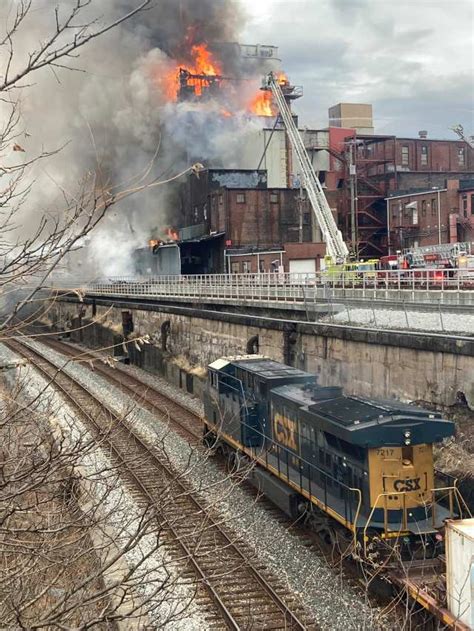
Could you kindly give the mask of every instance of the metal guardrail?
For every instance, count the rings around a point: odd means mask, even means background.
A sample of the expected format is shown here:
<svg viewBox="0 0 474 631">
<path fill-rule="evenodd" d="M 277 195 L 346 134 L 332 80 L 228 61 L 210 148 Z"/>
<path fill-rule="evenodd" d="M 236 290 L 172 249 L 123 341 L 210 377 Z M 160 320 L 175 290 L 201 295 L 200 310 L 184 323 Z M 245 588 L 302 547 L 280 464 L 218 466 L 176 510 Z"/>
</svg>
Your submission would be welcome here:
<svg viewBox="0 0 474 631">
<path fill-rule="evenodd" d="M 248 302 L 311 303 L 354 298 L 358 299 L 409 302 L 425 301 L 435 303 L 474 306 L 474 273 L 468 270 L 416 269 L 418 270 L 326 272 L 307 274 L 271 273 L 243 274 L 193 275 L 145 277 L 110 277 L 86 282 L 54 283 L 54 289 L 74 288 L 88 294 L 145 298 L 155 298 L 160 297 L 190 299 L 198 301 L 210 300 Z"/>
</svg>

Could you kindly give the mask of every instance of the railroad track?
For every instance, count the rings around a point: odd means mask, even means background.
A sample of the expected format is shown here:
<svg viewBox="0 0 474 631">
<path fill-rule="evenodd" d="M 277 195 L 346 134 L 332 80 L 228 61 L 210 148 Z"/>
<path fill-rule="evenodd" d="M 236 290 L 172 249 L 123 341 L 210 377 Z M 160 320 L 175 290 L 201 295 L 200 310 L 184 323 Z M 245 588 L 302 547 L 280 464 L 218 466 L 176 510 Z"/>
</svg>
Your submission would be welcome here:
<svg viewBox="0 0 474 631">
<path fill-rule="evenodd" d="M 120 418 L 86 388 L 64 372 L 58 372 L 58 366 L 33 348 L 17 341 L 9 341 L 6 345 L 13 351 L 24 357 L 59 389 L 72 407 L 77 410 L 82 420 L 107 448 L 145 502 L 158 508 L 160 522 L 170 534 L 181 557 L 186 558 L 190 569 L 195 573 L 201 590 L 205 591 L 214 608 L 214 615 L 209 621 L 210 627 L 221 626 L 231 629 L 278 629 L 293 630 L 317 628 L 297 601 L 276 578 L 250 558 L 253 554 L 251 548 L 226 531 L 186 480 L 178 476 L 160 455 L 158 450 L 149 446 L 126 421 Z M 163 497 L 173 497 L 173 502 L 163 502 Z"/>
<path fill-rule="evenodd" d="M 93 365 L 93 370 L 133 399 L 136 403 L 164 421 L 168 421 L 176 432 L 192 444 L 201 443 L 202 437 L 202 423 L 199 415 L 163 394 L 129 373 L 108 364 L 96 353 L 88 352 L 47 336 L 41 339 L 41 343 L 76 362 L 84 362 L 90 369 Z"/>
</svg>

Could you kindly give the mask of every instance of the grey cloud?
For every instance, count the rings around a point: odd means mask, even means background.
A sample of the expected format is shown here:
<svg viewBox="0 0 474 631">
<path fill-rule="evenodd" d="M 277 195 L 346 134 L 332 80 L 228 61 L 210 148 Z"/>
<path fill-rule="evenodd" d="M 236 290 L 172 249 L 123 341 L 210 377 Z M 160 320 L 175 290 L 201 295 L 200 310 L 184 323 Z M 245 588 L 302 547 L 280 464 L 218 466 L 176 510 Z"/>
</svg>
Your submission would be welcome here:
<svg viewBox="0 0 474 631">
<path fill-rule="evenodd" d="M 421 0 L 415 3 L 411 0 L 386 1 L 376 0 L 327 0 L 302 3 L 278 3 L 278 19 L 259 26 L 265 29 L 265 39 L 279 46 L 283 64 L 293 82 L 304 86 L 305 96 L 295 104 L 301 122 L 310 125 L 327 125 L 327 108 L 338 101 L 355 100 L 373 103 L 376 120 L 384 133 L 413 134 L 423 127 L 423 120 L 444 137 L 452 137 L 448 127 L 459 119 L 470 132 L 474 134 L 474 122 L 472 113 L 474 64 L 474 53 L 472 33 L 474 7 L 470 1 Z"/>
</svg>

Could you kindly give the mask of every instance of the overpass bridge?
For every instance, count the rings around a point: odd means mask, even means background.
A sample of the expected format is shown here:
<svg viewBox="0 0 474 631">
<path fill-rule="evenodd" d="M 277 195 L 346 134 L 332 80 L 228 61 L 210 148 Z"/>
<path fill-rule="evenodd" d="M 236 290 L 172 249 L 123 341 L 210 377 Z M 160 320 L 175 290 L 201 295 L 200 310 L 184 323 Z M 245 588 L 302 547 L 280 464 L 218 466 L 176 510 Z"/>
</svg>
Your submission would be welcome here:
<svg viewBox="0 0 474 631">
<path fill-rule="evenodd" d="M 458 275 L 454 276 L 451 270 L 399 270 L 395 271 L 299 274 L 275 273 L 243 274 L 193 275 L 142 277 L 110 277 L 91 281 L 59 282 L 53 283 L 53 288 L 62 292 L 70 290 L 79 291 L 84 295 L 136 300 L 152 300 L 199 305 L 222 305 L 253 309 L 275 309 L 316 315 L 339 311 L 347 305 L 394 308 L 405 308 L 430 311 L 442 308 L 452 311 L 474 313 L 474 281 Z"/>
</svg>

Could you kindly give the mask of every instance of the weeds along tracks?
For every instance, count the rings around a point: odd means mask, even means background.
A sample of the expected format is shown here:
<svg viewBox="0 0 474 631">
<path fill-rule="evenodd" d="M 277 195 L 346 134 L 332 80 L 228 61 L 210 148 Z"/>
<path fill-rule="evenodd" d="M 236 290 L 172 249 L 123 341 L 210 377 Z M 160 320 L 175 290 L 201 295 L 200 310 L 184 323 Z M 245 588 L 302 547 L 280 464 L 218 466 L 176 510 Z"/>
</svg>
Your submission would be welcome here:
<svg viewBox="0 0 474 631">
<path fill-rule="evenodd" d="M 59 389 L 94 435 L 115 459 L 144 501 L 157 508 L 160 521 L 175 543 L 181 558 L 184 557 L 218 612 L 220 620 L 230 629 L 315 629 L 315 625 L 304 619 L 305 613 L 296 600 L 277 579 L 251 560 L 251 548 L 228 533 L 207 508 L 205 502 L 195 493 L 190 484 L 176 473 L 159 450 L 151 447 L 141 439 L 127 422 L 120 418 L 89 391 L 64 372 L 58 372 L 58 367 L 39 352 L 17 341 L 5 344 L 12 350 L 25 358 Z M 164 495 L 171 497 L 172 501 L 163 502 Z"/>
</svg>

